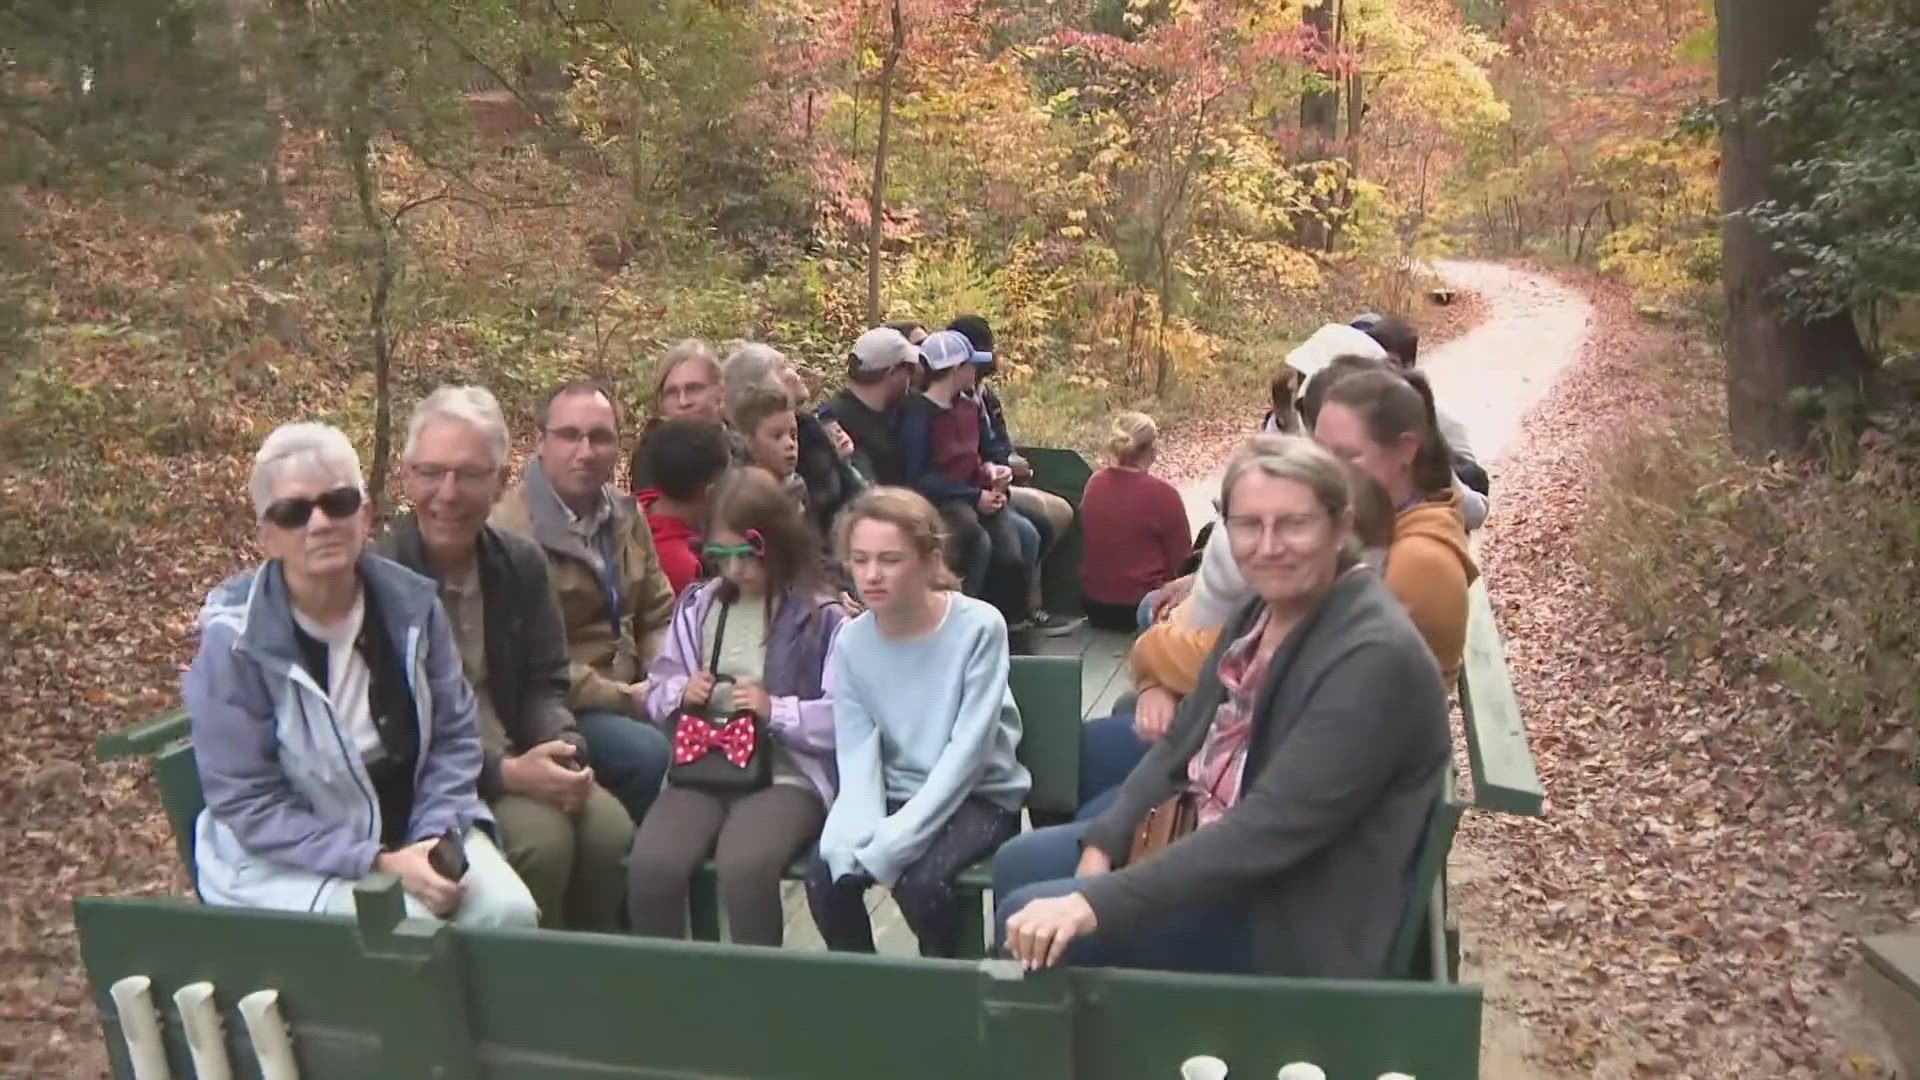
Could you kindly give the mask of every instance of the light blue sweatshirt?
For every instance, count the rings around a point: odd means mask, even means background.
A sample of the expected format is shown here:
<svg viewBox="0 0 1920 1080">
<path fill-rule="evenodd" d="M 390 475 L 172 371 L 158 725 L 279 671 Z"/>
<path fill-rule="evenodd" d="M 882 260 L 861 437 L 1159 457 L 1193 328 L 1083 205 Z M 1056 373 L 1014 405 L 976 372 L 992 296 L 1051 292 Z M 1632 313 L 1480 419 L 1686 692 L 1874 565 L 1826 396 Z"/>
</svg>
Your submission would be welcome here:
<svg viewBox="0 0 1920 1080">
<path fill-rule="evenodd" d="M 916 639 L 898 640 L 883 637 L 870 611 L 844 624 L 827 665 L 826 692 L 832 698 L 840 790 L 827 816 L 819 849 L 835 879 L 861 870 L 888 887 L 924 853 L 936 834 L 969 795 L 977 795 L 1012 811 L 1020 807 L 1030 786 L 1030 775 L 1015 757 L 1022 723 L 1008 686 L 1009 654 L 1005 621 L 992 605 L 954 592 L 939 628 Z M 889 814 L 888 803 L 905 804 Z"/>
</svg>

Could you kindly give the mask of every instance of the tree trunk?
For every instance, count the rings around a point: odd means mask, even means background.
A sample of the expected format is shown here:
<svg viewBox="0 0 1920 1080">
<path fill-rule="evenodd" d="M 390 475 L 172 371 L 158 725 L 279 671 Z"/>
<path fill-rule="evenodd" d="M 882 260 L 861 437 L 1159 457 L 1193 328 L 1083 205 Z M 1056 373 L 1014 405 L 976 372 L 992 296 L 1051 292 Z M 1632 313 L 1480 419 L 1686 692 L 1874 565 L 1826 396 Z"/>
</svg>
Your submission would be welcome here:
<svg viewBox="0 0 1920 1080">
<path fill-rule="evenodd" d="M 1296 171 L 1305 182 L 1317 189 L 1338 137 L 1340 83 L 1334 78 L 1329 59 L 1317 73 L 1326 81 L 1326 87 L 1303 93 L 1300 104 L 1300 123 L 1303 137 L 1302 164 Z M 1310 190 L 1309 207 L 1297 216 L 1296 233 L 1302 246 L 1310 250 L 1327 250 L 1332 238 L 1328 215 L 1330 196 Z M 1318 48 L 1329 57 L 1336 47 L 1335 34 L 1336 0 L 1319 0 L 1303 9 L 1302 20 Z"/>
<path fill-rule="evenodd" d="M 378 204 L 379 184 L 365 113 L 348 120 L 343 149 L 347 152 L 366 241 L 370 246 L 371 280 L 368 305 L 368 329 L 374 364 L 375 396 L 374 444 L 370 473 L 366 478 L 374 517 L 379 518 L 389 469 L 391 413 L 390 373 L 392 345 L 389 324 L 389 304 L 396 271 L 392 249 L 390 224 Z"/>
<path fill-rule="evenodd" d="M 1729 428 L 1735 449 L 1750 456 L 1800 452 L 1818 415 L 1796 391 L 1836 388 L 1859 393 L 1871 367 L 1850 315 L 1843 314 L 1806 323 L 1787 315 L 1771 288 L 1791 267 L 1746 221 L 1732 214 L 1782 193 L 1777 133 L 1742 113 L 1742 100 L 1764 91 L 1776 62 L 1802 63 L 1819 49 L 1818 23 L 1824 0 L 1717 0 L 1719 92 L 1729 105 L 1722 130 L 1721 199 L 1723 212 L 1723 278 L 1727 303 L 1726 376 Z"/>
<path fill-rule="evenodd" d="M 870 326 L 880 322 L 880 274 L 883 234 L 884 182 L 890 132 L 893 83 L 899 58 L 905 44 L 902 0 L 892 0 L 890 8 L 891 34 L 880 75 L 878 132 L 869 209 L 870 215 L 868 249 L 866 320 Z"/>
</svg>

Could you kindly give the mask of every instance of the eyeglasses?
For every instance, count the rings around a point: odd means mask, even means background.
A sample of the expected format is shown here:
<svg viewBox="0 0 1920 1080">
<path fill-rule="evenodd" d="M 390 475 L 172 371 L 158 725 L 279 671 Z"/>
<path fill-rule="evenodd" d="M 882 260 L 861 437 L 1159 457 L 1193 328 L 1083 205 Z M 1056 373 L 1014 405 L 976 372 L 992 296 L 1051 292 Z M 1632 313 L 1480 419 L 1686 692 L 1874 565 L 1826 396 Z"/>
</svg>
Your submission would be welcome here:
<svg viewBox="0 0 1920 1080">
<path fill-rule="evenodd" d="M 457 486 L 470 490 L 479 489 L 499 474 L 498 470 L 479 466 L 463 466 L 457 467 L 426 464 L 409 465 L 409 471 L 414 478 L 430 487 L 437 487 L 450 475 L 454 477 Z"/>
<path fill-rule="evenodd" d="M 331 520 L 342 520 L 358 512 L 362 504 L 363 494 L 359 488 L 347 486 L 334 489 L 315 497 L 292 497 L 274 501 L 261 513 L 261 518 L 274 526 L 285 529 L 300 529 L 308 525 L 316 505 Z"/>
<path fill-rule="evenodd" d="M 577 444 L 585 440 L 595 449 L 603 450 L 614 446 L 617 441 L 617 433 L 609 428 L 597 427 L 583 431 L 577 427 L 547 427 L 545 433 L 567 444 Z"/>
<path fill-rule="evenodd" d="M 1303 545 L 1318 539 L 1328 520 L 1325 515 L 1294 515 L 1277 518 L 1270 521 L 1251 515 L 1231 515 L 1223 519 L 1230 539 L 1243 544 L 1254 544 L 1262 540 L 1270 530 L 1283 543 L 1290 545 Z"/>
</svg>

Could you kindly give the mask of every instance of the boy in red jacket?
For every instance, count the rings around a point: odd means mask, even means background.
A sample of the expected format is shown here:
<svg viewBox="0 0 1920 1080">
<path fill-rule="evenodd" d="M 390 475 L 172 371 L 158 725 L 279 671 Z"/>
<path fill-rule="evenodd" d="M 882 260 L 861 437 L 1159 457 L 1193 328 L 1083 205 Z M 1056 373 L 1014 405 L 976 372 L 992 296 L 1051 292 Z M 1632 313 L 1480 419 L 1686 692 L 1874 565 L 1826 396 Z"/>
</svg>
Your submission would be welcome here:
<svg viewBox="0 0 1920 1080">
<path fill-rule="evenodd" d="M 731 449 L 725 428 L 705 419 L 683 418 L 662 422 L 637 449 L 634 474 L 650 476 L 657 486 L 635 492 L 649 524 L 662 571 L 667 575 L 676 596 L 703 576 L 700 550 L 712 489 L 731 465 Z"/>
</svg>

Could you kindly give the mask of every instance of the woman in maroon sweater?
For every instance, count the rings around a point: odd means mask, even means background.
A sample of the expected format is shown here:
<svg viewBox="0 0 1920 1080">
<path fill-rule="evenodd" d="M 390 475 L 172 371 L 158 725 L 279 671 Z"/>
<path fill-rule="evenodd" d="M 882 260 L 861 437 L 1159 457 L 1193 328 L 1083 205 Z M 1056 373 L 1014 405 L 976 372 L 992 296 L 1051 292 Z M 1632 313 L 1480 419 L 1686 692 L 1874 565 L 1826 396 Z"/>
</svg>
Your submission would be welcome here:
<svg viewBox="0 0 1920 1080">
<path fill-rule="evenodd" d="M 1179 575 L 1180 567 L 1191 551 L 1192 536 L 1182 498 L 1172 485 L 1149 472 L 1156 455 L 1157 426 L 1151 418 L 1135 411 L 1117 415 L 1106 448 L 1109 465 L 1095 473 L 1086 484 L 1080 510 L 1085 545 L 1081 573 L 1084 608 L 1090 623 L 1096 627 L 1130 633 L 1137 629 L 1136 610 L 1146 594 Z"/>
</svg>

